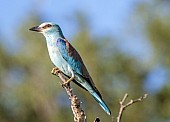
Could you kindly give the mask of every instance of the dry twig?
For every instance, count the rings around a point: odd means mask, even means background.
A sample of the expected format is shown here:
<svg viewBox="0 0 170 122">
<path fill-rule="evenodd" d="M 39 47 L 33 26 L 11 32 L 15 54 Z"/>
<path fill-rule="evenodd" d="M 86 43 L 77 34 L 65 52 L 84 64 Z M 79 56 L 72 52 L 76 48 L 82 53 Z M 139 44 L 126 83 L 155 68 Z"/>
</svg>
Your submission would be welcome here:
<svg viewBox="0 0 170 122">
<path fill-rule="evenodd" d="M 119 113 L 117 117 L 117 122 L 121 122 L 121 120 L 124 110 L 131 105 L 138 102 L 142 102 L 142 100 L 146 98 L 148 95 L 149 94 L 145 94 L 139 98 L 134 100 L 130 100 L 127 104 L 124 105 L 124 103 L 126 99 L 128 96 L 128 94 L 126 93 L 123 98 L 119 103 L 120 103 L 120 108 Z"/>
<path fill-rule="evenodd" d="M 66 84 L 68 85 L 62 85 L 63 87 L 66 91 L 68 95 L 71 102 L 71 107 L 74 117 L 74 121 L 77 122 L 86 122 L 86 118 L 85 113 L 80 106 L 80 100 L 76 97 L 78 96 L 74 95 L 70 86 L 70 84 Z M 52 68 L 54 69 L 50 72 L 54 75 L 57 75 L 61 80 L 62 81 L 61 84 L 62 84 L 68 80 L 63 76 L 65 75 L 56 68 Z"/>
</svg>

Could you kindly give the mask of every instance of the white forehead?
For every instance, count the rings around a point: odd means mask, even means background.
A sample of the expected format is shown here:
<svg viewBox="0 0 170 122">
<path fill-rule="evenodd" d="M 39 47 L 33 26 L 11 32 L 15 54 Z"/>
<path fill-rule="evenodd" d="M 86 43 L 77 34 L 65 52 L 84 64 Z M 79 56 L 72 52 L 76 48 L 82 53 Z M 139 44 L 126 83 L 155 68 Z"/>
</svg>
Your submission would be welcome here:
<svg viewBox="0 0 170 122">
<path fill-rule="evenodd" d="M 48 24 L 53 25 L 51 22 L 45 22 L 40 25 L 39 26 L 39 27 L 43 27 Z"/>
</svg>

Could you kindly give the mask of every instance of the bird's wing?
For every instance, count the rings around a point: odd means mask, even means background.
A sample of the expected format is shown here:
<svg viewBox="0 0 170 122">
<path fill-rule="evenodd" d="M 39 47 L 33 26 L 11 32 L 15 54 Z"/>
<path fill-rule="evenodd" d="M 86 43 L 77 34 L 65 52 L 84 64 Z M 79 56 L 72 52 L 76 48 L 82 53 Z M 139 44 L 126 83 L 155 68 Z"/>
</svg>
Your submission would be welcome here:
<svg viewBox="0 0 170 122">
<path fill-rule="evenodd" d="M 80 56 L 76 50 L 74 48 L 67 40 L 62 38 L 58 38 L 56 43 L 58 48 L 59 48 L 59 50 L 63 57 L 75 72 L 86 80 L 90 85 L 98 94 L 101 98 L 101 96 L 99 92 L 95 86 L 95 85 L 85 66 Z"/>
<path fill-rule="evenodd" d="M 63 57 L 72 68 L 74 71 L 85 78 L 89 78 L 90 76 L 80 56 L 76 50 L 74 48 L 67 40 L 62 38 L 58 38 L 57 41 L 57 45 L 59 49 L 59 50 Z"/>
</svg>

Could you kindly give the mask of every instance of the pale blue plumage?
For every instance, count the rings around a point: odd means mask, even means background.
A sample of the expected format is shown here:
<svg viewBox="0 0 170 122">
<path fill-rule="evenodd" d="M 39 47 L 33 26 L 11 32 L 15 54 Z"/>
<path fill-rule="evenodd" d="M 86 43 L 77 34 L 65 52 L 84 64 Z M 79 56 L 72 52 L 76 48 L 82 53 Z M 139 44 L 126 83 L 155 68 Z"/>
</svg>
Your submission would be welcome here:
<svg viewBox="0 0 170 122">
<path fill-rule="evenodd" d="M 45 37 L 46 38 L 47 46 L 50 58 L 54 65 L 61 71 L 71 79 L 69 80 L 73 80 L 76 84 L 89 91 L 102 108 L 110 115 L 111 113 L 109 109 L 102 99 L 102 98 L 99 92 L 95 86 L 90 75 L 89 74 L 79 54 L 65 38 L 59 26 L 55 24 L 51 23 L 44 23 L 39 26 L 34 27 L 29 30 L 36 31 L 42 33 Z"/>
<path fill-rule="evenodd" d="M 82 75 L 83 75 L 81 69 L 82 65 L 80 61 L 78 59 L 77 61 L 71 56 L 69 56 L 69 53 L 66 46 L 66 42 L 61 38 L 58 38 L 57 41 L 57 46 L 63 57 L 71 67 L 73 70 L 74 71 L 79 74 Z"/>
</svg>

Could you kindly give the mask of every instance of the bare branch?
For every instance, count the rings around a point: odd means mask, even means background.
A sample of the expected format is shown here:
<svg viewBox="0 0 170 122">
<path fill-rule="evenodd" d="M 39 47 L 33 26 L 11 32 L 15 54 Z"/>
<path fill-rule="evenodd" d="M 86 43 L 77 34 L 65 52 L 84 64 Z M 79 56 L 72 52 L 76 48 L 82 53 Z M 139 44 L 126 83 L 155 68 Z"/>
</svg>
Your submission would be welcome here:
<svg viewBox="0 0 170 122">
<path fill-rule="evenodd" d="M 66 84 L 68 85 L 62 85 L 63 87 L 66 91 L 68 95 L 71 102 L 71 107 L 74 117 L 74 121 L 77 122 L 86 122 L 86 118 L 85 113 L 80 106 L 80 100 L 76 97 L 78 96 L 74 95 L 70 86 L 70 84 Z M 65 75 L 56 68 L 53 68 L 51 72 L 53 75 L 57 75 L 61 80 L 62 81 L 61 84 L 65 83 L 67 80 L 64 76 Z"/>
<path fill-rule="evenodd" d="M 148 94 L 145 94 L 139 98 L 134 100 L 130 100 L 127 104 L 124 105 L 124 103 L 126 99 L 128 96 L 128 94 L 126 93 L 123 98 L 119 103 L 120 103 L 120 108 L 119 113 L 117 117 L 117 122 L 121 122 L 122 116 L 125 109 L 131 105 L 138 102 L 142 102 L 143 99 L 147 98 Z"/>
</svg>

